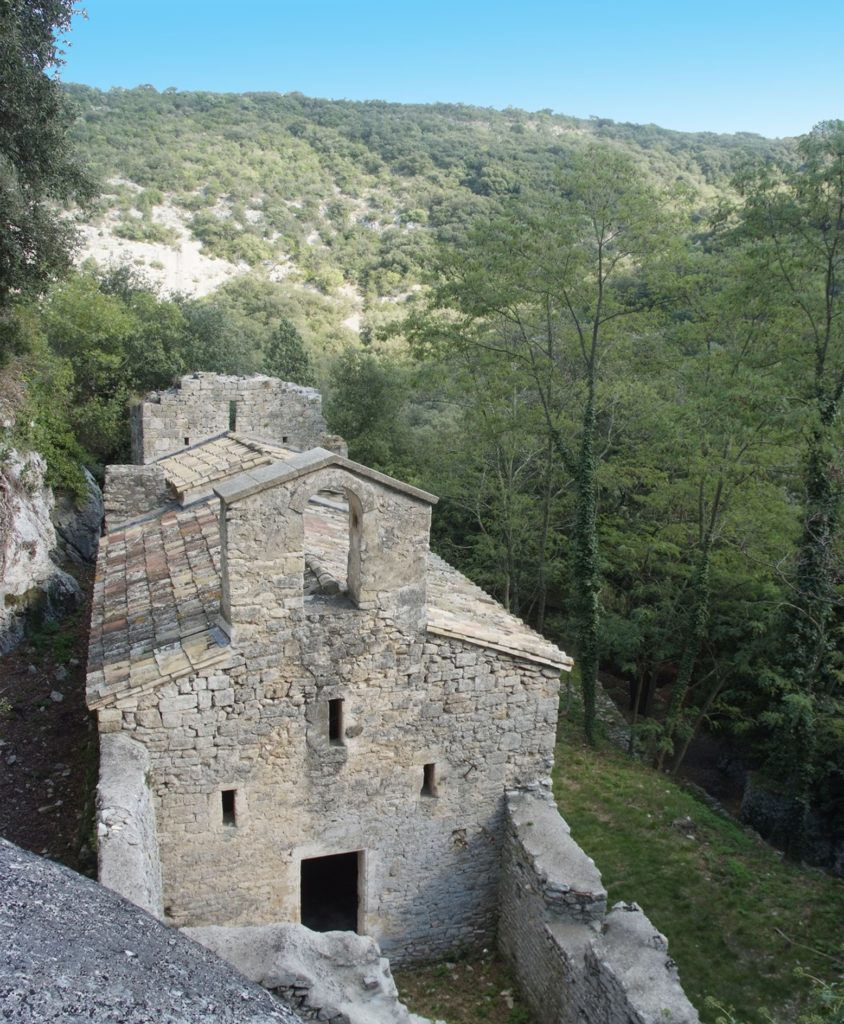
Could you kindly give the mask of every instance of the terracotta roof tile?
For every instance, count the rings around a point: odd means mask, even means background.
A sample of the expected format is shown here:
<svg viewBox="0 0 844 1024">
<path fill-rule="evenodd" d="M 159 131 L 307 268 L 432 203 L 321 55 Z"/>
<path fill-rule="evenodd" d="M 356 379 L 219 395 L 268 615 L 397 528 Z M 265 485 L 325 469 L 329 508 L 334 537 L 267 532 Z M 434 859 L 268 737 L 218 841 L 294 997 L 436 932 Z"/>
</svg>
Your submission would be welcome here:
<svg viewBox="0 0 844 1024">
<path fill-rule="evenodd" d="M 101 539 L 95 580 L 88 668 L 88 698 L 91 708 L 102 707 L 119 697 L 132 696 L 169 679 L 176 679 L 211 665 L 224 664 L 233 654 L 225 636 L 216 624 L 220 614 L 221 572 L 218 501 L 212 498 L 187 508 L 171 510 L 112 532 Z M 431 633 L 449 636 L 559 668 L 571 668 L 571 659 L 436 555 L 428 555 L 428 628 Z M 348 539 L 348 511 L 337 496 L 321 495 L 312 500 L 305 513 L 307 537 L 319 570 L 327 573 L 345 588 Z M 208 473 L 242 470 L 242 461 L 233 466 L 235 452 L 246 450 L 256 454 L 252 443 L 228 434 L 189 451 L 161 461 L 179 465 L 184 480 L 199 480 L 201 467 L 214 463 Z M 264 454 L 272 447 L 258 444 Z"/>
</svg>

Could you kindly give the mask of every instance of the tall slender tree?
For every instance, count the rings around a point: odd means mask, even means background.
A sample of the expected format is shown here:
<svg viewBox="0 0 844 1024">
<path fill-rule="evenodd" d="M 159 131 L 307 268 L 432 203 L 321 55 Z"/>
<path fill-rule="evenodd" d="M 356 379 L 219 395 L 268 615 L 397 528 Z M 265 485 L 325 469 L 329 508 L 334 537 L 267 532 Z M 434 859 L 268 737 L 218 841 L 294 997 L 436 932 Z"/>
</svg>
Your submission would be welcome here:
<svg viewBox="0 0 844 1024">
<path fill-rule="evenodd" d="M 1 0 L 0 7 L 0 211 L 0 356 L 10 343 L 10 308 L 12 297 L 39 289 L 50 277 L 67 268 L 74 231 L 71 222 L 57 214 L 54 203 L 88 197 L 92 187 L 75 160 L 67 132 L 74 117 L 55 76 L 62 62 L 61 37 L 68 31 L 74 10 L 74 0 Z"/>
<path fill-rule="evenodd" d="M 523 195 L 504 206 L 504 213 L 476 230 L 466 248 L 445 258 L 444 281 L 435 294 L 435 306 L 449 311 L 436 325 L 417 332 L 417 337 L 437 336 L 447 344 L 478 347 L 499 354 L 530 386 L 544 419 L 548 442 L 562 468 L 572 477 L 576 497 L 571 546 L 571 607 L 584 696 L 586 733 L 591 742 L 595 737 L 595 705 L 599 650 L 601 572 L 599 563 L 597 522 L 602 433 L 612 420 L 607 414 L 607 381 L 612 378 L 611 366 L 635 340 L 635 332 L 643 329 L 652 305 L 642 277 L 644 266 L 664 257 L 670 236 L 660 198 L 644 184 L 632 163 L 611 147 L 590 146 L 570 162 L 554 189 L 537 195 Z"/>
</svg>

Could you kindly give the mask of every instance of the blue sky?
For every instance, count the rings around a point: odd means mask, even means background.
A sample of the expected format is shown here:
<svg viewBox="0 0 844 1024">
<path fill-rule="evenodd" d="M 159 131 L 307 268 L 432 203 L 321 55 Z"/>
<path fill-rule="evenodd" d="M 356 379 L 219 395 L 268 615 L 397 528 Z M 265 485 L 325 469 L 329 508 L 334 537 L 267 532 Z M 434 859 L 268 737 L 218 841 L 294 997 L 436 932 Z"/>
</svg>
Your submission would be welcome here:
<svg viewBox="0 0 844 1024">
<path fill-rule="evenodd" d="M 582 117 L 593 115 L 690 131 L 751 131 L 770 136 L 804 134 L 816 121 L 844 116 L 844 63 L 839 52 L 844 31 L 844 1 L 676 0 L 583 0 L 487 2 L 320 0 L 83 0 L 89 20 L 75 19 L 63 79 L 103 87 L 144 85 L 215 91 L 299 91 L 310 96 L 407 102 L 460 102 L 502 108 L 545 109 Z"/>
</svg>

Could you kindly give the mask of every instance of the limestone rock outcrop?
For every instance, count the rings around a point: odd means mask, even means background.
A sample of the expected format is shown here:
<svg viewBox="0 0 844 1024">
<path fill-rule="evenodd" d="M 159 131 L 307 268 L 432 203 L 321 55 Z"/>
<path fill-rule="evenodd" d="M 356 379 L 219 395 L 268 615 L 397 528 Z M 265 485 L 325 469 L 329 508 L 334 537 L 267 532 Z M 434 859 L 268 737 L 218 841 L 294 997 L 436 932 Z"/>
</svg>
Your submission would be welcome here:
<svg viewBox="0 0 844 1024">
<path fill-rule="evenodd" d="M 11 449 L 0 464 L 0 654 L 10 650 L 22 638 L 27 616 L 36 615 L 44 621 L 53 620 L 75 607 L 80 598 L 80 589 L 73 577 L 59 568 L 52 557 L 57 547 L 57 535 L 51 518 L 54 505 L 52 491 L 45 483 L 45 461 L 38 453 L 23 454 Z"/>
<path fill-rule="evenodd" d="M 259 927 L 228 928 L 224 927 L 185 928 L 183 932 L 231 963 L 248 978 L 275 992 L 305 1020 L 329 1021 L 338 1024 L 429 1024 L 426 1019 L 411 1014 L 400 1001 L 387 959 L 382 957 L 377 943 L 371 938 L 345 931 L 316 932 L 298 924 L 281 924 Z"/>
<path fill-rule="evenodd" d="M 99 486 L 88 470 L 83 467 L 86 486 L 86 494 L 83 502 L 77 502 L 71 495 L 65 494 L 57 496 L 53 510 L 52 518 L 58 537 L 59 548 L 64 556 L 75 563 L 91 564 L 95 562 L 104 516 L 103 497 Z"/>
</svg>

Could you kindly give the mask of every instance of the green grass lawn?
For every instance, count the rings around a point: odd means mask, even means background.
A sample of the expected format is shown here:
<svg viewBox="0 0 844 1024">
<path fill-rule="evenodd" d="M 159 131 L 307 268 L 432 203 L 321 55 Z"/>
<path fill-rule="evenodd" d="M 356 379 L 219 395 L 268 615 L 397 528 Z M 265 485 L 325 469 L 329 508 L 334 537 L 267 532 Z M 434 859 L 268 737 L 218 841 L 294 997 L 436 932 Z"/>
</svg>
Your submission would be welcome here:
<svg viewBox="0 0 844 1024">
<path fill-rule="evenodd" d="M 611 905 L 618 900 L 636 901 L 669 940 L 671 956 L 677 961 L 683 986 L 705 1021 L 714 1022 L 719 1014 L 703 1005 L 707 996 L 736 1009 L 737 1018 L 750 1024 L 763 1024 L 765 1007 L 779 1024 L 792 1024 L 809 984 L 794 975 L 798 967 L 828 981 L 840 975 L 844 924 L 844 883 L 819 870 L 793 865 L 749 832 L 719 816 L 683 789 L 612 748 L 591 749 L 583 742 L 580 728 L 570 721 L 562 721 L 553 781 L 558 805 L 578 843 L 593 857 L 602 873 Z"/>
<path fill-rule="evenodd" d="M 517 986 L 500 956 L 492 950 L 485 950 L 481 953 L 433 964 L 395 970 L 394 974 L 400 997 L 413 1012 L 432 1019 L 441 1019 L 450 1024 L 534 1024 L 533 1018 L 522 1000 Z"/>
</svg>

